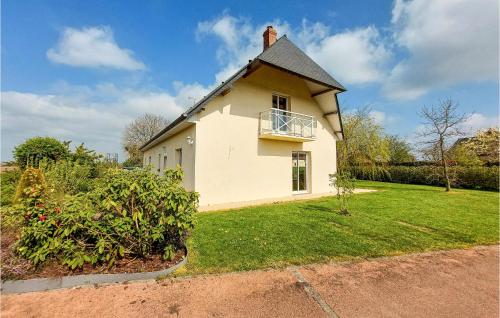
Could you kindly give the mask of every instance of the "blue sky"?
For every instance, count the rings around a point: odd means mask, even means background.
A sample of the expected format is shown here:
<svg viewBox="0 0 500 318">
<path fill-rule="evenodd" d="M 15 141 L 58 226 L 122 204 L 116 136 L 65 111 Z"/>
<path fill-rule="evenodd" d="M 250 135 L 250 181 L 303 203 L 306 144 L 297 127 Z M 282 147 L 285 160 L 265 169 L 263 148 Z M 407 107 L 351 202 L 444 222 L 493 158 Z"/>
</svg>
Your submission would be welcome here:
<svg viewBox="0 0 500 318">
<path fill-rule="evenodd" d="M 387 1 L 271 1 L 264 3 L 245 1 L 219 1 L 215 3 L 204 1 L 175 2 L 163 1 L 2 1 L 2 101 L 2 161 L 11 159 L 13 146 L 32 136 L 54 136 L 77 144 L 83 142 L 100 152 L 118 152 L 124 160 L 121 148 L 121 133 L 125 125 L 144 112 L 152 112 L 174 119 L 187 107 L 261 51 L 262 33 L 266 25 L 273 24 L 280 35 L 285 34 L 344 85 L 349 90 L 338 96 L 344 111 L 362 106 L 370 106 L 373 117 L 385 127 L 387 132 L 410 138 L 421 123 L 416 111 L 423 105 L 432 105 L 448 97 L 460 102 L 460 111 L 474 114 L 466 124 L 470 131 L 498 124 L 498 5 L 496 0 L 456 1 L 437 0 Z"/>
</svg>

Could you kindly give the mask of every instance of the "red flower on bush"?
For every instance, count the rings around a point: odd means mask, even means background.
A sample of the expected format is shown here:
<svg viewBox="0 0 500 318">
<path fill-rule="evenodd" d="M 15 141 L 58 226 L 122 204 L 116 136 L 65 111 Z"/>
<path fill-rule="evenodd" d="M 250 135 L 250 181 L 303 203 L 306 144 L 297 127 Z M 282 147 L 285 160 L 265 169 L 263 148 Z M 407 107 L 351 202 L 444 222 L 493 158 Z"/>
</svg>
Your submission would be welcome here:
<svg viewBox="0 0 500 318">
<path fill-rule="evenodd" d="M 61 212 L 61 208 L 60 207 L 56 207 L 54 210 L 55 213 L 60 213 Z"/>
<path fill-rule="evenodd" d="M 44 215 L 40 215 L 39 217 L 39 221 L 43 221 L 42 222 L 46 220 L 46 216 Z"/>
</svg>

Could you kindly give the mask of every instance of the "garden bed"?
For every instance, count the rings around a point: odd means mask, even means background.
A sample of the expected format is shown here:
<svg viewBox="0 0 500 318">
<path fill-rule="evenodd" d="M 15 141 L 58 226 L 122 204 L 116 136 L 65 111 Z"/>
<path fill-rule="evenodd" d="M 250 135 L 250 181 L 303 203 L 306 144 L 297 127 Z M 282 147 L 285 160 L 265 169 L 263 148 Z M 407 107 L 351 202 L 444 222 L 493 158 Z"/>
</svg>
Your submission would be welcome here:
<svg viewBox="0 0 500 318">
<path fill-rule="evenodd" d="M 46 262 L 37 267 L 27 260 L 17 256 L 14 251 L 14 247 L 16 242 L 19 237 L 18 231 L 14 229 L 3 229 L 1 236 L 1 280 L 22 280 L 36 278 L 49 278 L 67 276 L 90 274 L 107 274 L 130 273 L 155 272 L 169 268 L 179 263 L 182 259 L 186 257 L 186 252 L 183 250 L 178 251 L 175 256 L 171 261 L 166 261 L 162 259 L 161 255 L 154 255 L 146 259 L 138 258 L 125 258 L 117 260 L 115 264 L 109 269 L 106 265 L 98 266 L 93 266 L 87 263 L 83 267 L 72 270 L 67 266 L 59 263 L 55 260 Z"/>
</svg>

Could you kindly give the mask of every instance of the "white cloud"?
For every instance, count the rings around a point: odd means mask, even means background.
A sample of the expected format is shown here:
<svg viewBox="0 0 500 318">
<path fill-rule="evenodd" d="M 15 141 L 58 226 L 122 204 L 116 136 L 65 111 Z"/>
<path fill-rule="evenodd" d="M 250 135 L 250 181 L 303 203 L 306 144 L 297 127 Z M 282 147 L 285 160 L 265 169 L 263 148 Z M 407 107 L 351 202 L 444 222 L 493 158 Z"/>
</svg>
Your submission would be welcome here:
<svg viewBox="0 0 500 318">
<path fill-rule="evenodd" d="M 391 115 L 388 115 L 384 112 L 375 110 L 371 110 L 369 114 L 371 117 L 377 124 L 382 125 L 390 123 L 393 123 L 396 119 L 397 118 Z"/>
<path fill-rule="evenodd" d="M 385 95 L 392 99 L 415 99 L 433 89 L 468 82 L 491 80 L 498 80 L 498 2 L 494 0 L 478 0 L 474 1 L 462 0 L 415 0 L 411 1 L 397 0 L 392 11 L 392 21 L 394 29 L 394 42 L 408 52 L 408 58 L 401 61 L 393 68 L 386 84 L 383 88 Z"/>
<path fill-rule="evenodd" d="M 471 135 L 480 129 L 484 129 L 492 127 L 499 127 L 499 116 L 494 116 L 490 117 L 480 113 L 474 113 L 462 124 L 462 128 L 466 133 Z"/>
<path fill-rule="evenodd" d="M 223 12 L 221 16 L 214 19 L 198 23 L 196 34 L 197 39 L 200 41 L 207 36 L 214 36 L 221 40 L 221 44 L 217 50 L 216 55 L 221 67 L 220 71 L 215 76 L 215 82 L 219 83 L 227 79 L 250 60 L 256 57 L 262 50 L 262 34 L 267 25 L 272 25 L 277 31 L 279 36 L 290 33 L 290 27 L 287 22 L 283 22 L 277 19 L 258 25 L 253 25 L 250 20 L 242 17 L 235 17 Z"/>
<path fill-rule="evenodd" d="M 55 48 L 51 48 L 47 52 L 48 59 L 55 63 L 64 64 L 73 66 L 94 68 L 105 67 L 128 70 L 144 70 L 146 67 L 142 62 L 134 58 L 133 52 L 127 49 L 120 48 L 114 39 L 112 30 L 108 27 L 100 26 L 102 27 L 90 27 L 81 29 L 65 28 Z"/>
<path fill-rule="evenodd" d="M 172 121 L 180 115 L 190 104 L 186 102 L 188 96 L 198 100 L 207 90 L 198 84 L 189 85 L 177 84 L 175 94 L 170 94 L 165 91 L 128 88 L 120 88 L 111 83 L 101 84 L 94 87 L 79 86 L 73 86 L 62 83 L 57 86 L 59 94 L 36 94 L 11 91 L 2 92 L 1 98 L 2 154 L 2 160 L 7 160 L 11 158 L 11 152 L 14 146 L 33 136 L 52 136 L 62 140 L 72 140 L 75 145 L 83 142 L 91 148 L 103 153 L 112 152 L 120 153 L 120 158 L 124 159 L 121 149 L 121 136 L 125 125 L 140 115 L 147 112 L 161 115 Z"/>
<path fill-rule="evenodd" d="M 330 33 L 329 27 L 319 22 L 313 23 L 303 20 L 301 26 L 297 28 L 293 28 L 286 22 L 278 20 L 270 21 L 260 25 L 253 25 L 247 18 L 235 17 L 225 13 L 221 16 L 212 20 L 200 22 L 196 30 L 197 39 L 201 40 L 208 35 L 213 35 L 221 40 L 221 44 L 217 51 L 217 57 L 223 68 L 216 75 L 216 81 L 219 82 L 226 79 L 251 59 L 258 55 L 262 50 L 262 34 L 267 25 L 272 25 L 277 31 L 279 37 L 285 34 L 291 39 L 319 64 L 342 82 L 348 84 L 361 84 L 382 81 L 385 75 L 384 68 L 391 55 L 389 51 L 376 28 L 370 27 L 348 30 L 335 34 Z"/>
<path fill-rule="evenodd" d="M 379 29 L 373 26 L 358 27 L 333 33 L 328 26 L 322 23 L 303 20 L 301 26 L 293 27 L 285 21 L 275 20 L 259 25 L 253 25 L 249 19 L 230 15 L 226 12 L 212 20 L 200 22 L 196 32 L 199 41 L 210 34 L 222 40 L 217 52 L 217 57 L 222 67 L 216 76 L 216 82 L 225 80 L 240 67 L 262 51 L 262 33 L 266 25 L 273 24 L 278 31 L 278 36 L 285 34 L 291 39 L 319 64 L 342 83 L 354 85 L 372 83 L 380 83 L 384 95 L 391 100 L 409 100 L 418 98 L 433 89 L 447 87 L 457 84 L 471 82 L 498 80 L 498 43 L 499 39 L 498 26 L 498 4 L 496 0 L 479 0 L 475 1 L 461 0 L 450 1 L 444 0 L 396 0 L 392 11 L 391 28 L 382 35 Z M 392 58 L 403 56 L 398 62 Z M 399 54 L 395 54 L 397 46 Z"/>
<path fill-rule="evenodd" d="M 319 27 L 317 23 L 311 27 L 303 26 L 302 34 L 306 34 L 305 52 L 310 56 L 319 64 L 336 77 L 341 82 L 348 84 L 361 84 L 377 82 L 381 82 L 385 77 L 385 71 L 386 65 L 392 55 L 382 40 L 378 30 L 374 27 L 369 27 L 349 30 L 329 36 L 324 27 Z"/>
</svg>

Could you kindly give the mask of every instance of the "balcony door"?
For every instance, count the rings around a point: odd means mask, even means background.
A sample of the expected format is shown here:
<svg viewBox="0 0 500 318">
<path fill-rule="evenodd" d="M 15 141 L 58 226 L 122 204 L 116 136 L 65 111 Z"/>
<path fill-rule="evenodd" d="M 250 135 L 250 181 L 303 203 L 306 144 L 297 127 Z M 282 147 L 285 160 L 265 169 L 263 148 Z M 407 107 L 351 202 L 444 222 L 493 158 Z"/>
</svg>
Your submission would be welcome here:
<svg viewBox="0 0 500 318">
<path fill-rule="evenodd" d="M 289 130 L 288 121 L 289 123 L 288 116 L 289 118 L 287 111 L 291 110 L 290 109 L 289 104 L 289 97 L 280 95 L 274 93 L 272 96 L 272 125 L 273 131 L 282 132 L 286 132 Z"/>
<path fill-rule="evenodd" d="M 292 189 L 294 193 L 306 193 L 308 190 L 308 156 L 306 152 L 292 152 Z"/>
</svg>

